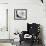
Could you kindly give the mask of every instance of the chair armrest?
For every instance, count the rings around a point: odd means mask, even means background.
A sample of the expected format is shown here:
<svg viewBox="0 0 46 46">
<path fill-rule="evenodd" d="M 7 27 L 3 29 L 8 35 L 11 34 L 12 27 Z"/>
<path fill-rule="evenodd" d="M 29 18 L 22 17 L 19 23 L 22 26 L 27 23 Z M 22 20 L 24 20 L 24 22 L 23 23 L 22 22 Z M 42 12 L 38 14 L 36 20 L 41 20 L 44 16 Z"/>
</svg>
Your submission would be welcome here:
<svg viewBox="0 0 46 46">
<path fill-rule="evenodd" d="M 22 31 L 20 35 L 19 33 L 20 41 L 23 41 L 24 39 L 24 35 L 27 34 L 27 31 Z"/>
</svg>

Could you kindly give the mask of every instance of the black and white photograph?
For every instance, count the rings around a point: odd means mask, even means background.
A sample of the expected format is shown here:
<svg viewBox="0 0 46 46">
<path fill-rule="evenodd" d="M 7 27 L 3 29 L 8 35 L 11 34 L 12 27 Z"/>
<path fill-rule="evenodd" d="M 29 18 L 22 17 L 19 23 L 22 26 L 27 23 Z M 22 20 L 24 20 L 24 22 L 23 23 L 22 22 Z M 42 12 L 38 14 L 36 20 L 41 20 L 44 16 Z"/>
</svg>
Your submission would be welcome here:
<svg viewBox="0 0 46 46">
<path fill-rule="evenodd" d="M 0 46 L 46 46 L 46 0 L 0 0 Z"/>
<path fill-rule="evenodd" d="M 17 20 L 26 20 L 27 18 L 27 9 L 14 9 L 14 19 Z"/>
</svg>

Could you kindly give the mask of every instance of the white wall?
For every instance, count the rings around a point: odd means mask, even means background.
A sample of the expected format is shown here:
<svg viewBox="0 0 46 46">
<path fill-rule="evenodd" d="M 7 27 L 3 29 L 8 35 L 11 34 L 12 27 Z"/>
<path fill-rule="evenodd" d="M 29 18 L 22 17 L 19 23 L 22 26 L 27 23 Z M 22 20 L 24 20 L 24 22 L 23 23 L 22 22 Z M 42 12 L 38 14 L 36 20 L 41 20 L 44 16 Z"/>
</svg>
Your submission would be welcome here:
<svg viewBox="0 0 46 46">
<path fill-rule="evenodd" d="M 8 0 L 0 0 L 0 3 L 8 3 Z"/>
</svg>

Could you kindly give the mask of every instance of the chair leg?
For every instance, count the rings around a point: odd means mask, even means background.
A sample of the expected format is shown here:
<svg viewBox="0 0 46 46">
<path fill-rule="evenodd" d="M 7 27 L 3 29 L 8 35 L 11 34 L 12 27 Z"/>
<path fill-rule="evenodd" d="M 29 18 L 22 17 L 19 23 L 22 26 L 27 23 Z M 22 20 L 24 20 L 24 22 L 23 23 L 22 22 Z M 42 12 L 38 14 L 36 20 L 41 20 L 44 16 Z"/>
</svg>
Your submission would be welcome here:
<svg viewBox="0 0 46 46">
<path fill-rule="evenodd" d="M 33 46 L 34 42 L 32 42 L 30 46 Z"/>
<path fill-rule="evenodd" d="M 31 43 L 31 45 L 29 46 L 33 46 L 34 42 L 32 38 Z"/>
<path fill-rule="evenodd" d="M 20 40 L 20 44 L 21 46 L 21 42 Z"/>
</svg>

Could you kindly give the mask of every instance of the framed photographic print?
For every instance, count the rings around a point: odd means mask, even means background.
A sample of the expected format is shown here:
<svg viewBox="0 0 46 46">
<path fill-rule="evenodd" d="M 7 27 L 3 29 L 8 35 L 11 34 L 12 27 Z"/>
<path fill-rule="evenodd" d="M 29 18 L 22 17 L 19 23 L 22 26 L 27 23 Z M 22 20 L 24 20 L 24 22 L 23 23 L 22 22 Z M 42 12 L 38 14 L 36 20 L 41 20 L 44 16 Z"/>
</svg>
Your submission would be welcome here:
<svg viewBox="0 0 46 46">
<path fill-rule="evenodd" d="M 14 19 L 17 20 L 26 20 L 27 18 L 27 9 L 14 9 Z"/>
</svg>

